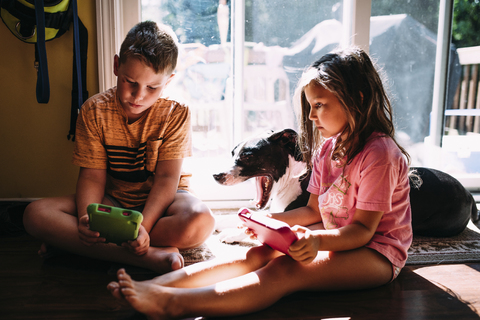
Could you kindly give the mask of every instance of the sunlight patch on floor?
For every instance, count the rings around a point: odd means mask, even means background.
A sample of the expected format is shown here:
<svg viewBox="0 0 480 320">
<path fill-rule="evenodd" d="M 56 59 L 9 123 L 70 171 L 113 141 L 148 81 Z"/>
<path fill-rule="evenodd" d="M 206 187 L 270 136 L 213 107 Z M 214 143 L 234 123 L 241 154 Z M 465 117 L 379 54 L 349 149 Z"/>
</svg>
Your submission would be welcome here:
<svg viewBox="0 0 480 320">
<path fill-rule="evenodd" d="M 440 265 L 424 267 L 414 270 L 414 272 L 437 286 L 446 292 L 464 302 L 468 304 L 473 311 L 479 313 L 480 307 L 480 297 L 474 294 L 477 287 L 480 282 L 480 272 L 465 264 L 454 264 L 450 265 Z M 464 284 L 468 282 L 468 286 Z"/>
</svg>

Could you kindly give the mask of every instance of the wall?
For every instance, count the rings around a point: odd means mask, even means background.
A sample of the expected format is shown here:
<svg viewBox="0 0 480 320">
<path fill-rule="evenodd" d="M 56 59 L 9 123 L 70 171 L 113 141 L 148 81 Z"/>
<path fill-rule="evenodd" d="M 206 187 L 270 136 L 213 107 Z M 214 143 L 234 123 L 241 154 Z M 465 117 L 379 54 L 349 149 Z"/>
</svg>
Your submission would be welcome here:
<svg viewBox="0 0 480 320">
<path fill-rule="evenodd" d="M 73 24 L 68 32 L 59 38 L 46 43 L 50 84 L 50 100 L 48 104 L 37 104 L 35 92 L 36 80 L 36 71 L 33 66 L 34 62 L 34 45 L 24 43 L 13 36 L 4 24 L 0 21 L 0 192 L 0 198 L 36 198 L 69 194 L 74 193 L 79 168 L 70 164 L 74 143 L 66 138 L 69 130 L 71 97 L 73 46 Z M 98 92 L 98 73 L 96 33 L 95 0 L 78 0 L 78 10 L 80 18 L 88 30 L 87 87 L 90 96 Z"/>
</svg>

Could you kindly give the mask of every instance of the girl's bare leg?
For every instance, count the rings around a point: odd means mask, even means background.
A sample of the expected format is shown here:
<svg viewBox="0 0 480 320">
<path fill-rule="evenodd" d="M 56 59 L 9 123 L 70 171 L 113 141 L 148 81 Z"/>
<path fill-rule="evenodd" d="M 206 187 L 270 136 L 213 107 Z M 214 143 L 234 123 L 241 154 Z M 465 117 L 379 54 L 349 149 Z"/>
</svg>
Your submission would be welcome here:
<svg viewBox="0 0 480 320">
<path fill-rule="evenodd" d="M 376 287 L 388 283 L 392 277 L 392 265 L 384 256 L 368 248 L 361 248 L 353 251 L 332 253 L 326 252 L 320 252 L 315 261 L 307 265 L 303 265 L 286 256 L 278 257 L 259 270 L 212 285 L 198 288 L 178 288 L 166 287 L 146 282 L 135 282 L 122 269 L 118 274 L 120 290 L 126 301 L 132 305 L 136 310 L 145 314 L 152 319 L 172 318 L 194 316 L 227 316 L 250 313 L 261 310 L 271 305 L 284 296 L 297 291 L 304 290 L 329 291 L 361 289 Z"/>
<path fill-rule="evenodd" d="M 162 275 L 152 279 L 152 283 L 163 286 L 182 288 L 191 288 L 207 286 L 226 280 L 240 276 L 259 269 L 275 258 L 284 254 L 274 250 L 267 246 L 260 246 L 249 249 L 244 257 L 234 260 L 228 260 L 216 259 L 209 261 L 194 264 L 182 269 Z"/>
<path fill-rule="evenodd" d="M 193 264 L 183 269 L 168 273 L 157 277 L 151 280 L 146 281 L 147 283 L 169 287 L 186 288 L 196 288 L 211 285 L 221 281 L 231 279 L 259 269 L 275 258 L 283 255 L 279 252 L 274 250 L 267 246 L 258 246 L 247 251 L 246 256 L 237 260 L 225 261 L 217 258 L 211 261 Z M 117 299 L 122 300 L 123 296 L 119 290 L 120 286 L 117 282 L 111 282 L 107 287 Z M 312 230 L 323 229 L 323 224 L 309 226 Z"/>
<path fill-rule="evenodd" d="M 237 277 L 258 270 L 276 257 L 284 254 L 274 250 L 267 246 L 258 246 L 250 249 L 242 259 L 227 261 L 218 258 L 213 260 L 194 264 L 178 270 L 173 271 L 143 282 L 146 285 L 171 287 L 182 288 L 197 288 L 212 285 L 219 282 Z M 114 281 L 109 283 L 107 287 L 111 292 L 113 296 L 120 300 L 125 300 L 120 290 L 120 284 Z"/>
<path fill-rule="evenodd" d="M 267 246 L 260 246 L 249 249 L 243 258 L 236 260 L 225 261 L 218 258 L 211 261 L 203 262 L 194 264 L 182 269 L 159 276 L 149 281 L 152 284 L 170 287 L 185 288 L 190 288 L 201 287 L 211 285 L 221 281 L 231 279 L 259 269 L 275 258 L 284 254 L 274 250 Z M 322 224 L 308 226 L 311 230 L 324 229 Z M 109 286 L 110 289 L 118 288 L 118 283 L 112 282 Z"/>
<path fill-rule="evenodd" d="M 147 253 L 142 256 L 135 255 L 124 248 L 113 244 L 97 244 L 90 246 L 86 246 L 80 241 L 78 233 L 78 224 L 76 214 L 76 209 L 75 196 L 71 196 L 52 198 L 48 198 L 36 201 L 30 204 L 25 211 L 24 218 L 24 225 L 28 233 L 50 245 L 74 253 L 92 258 L 109 261 L 128 264 L 146 268 L 161 273 L 179 269 L 183 267 L 183 258 L 179 253 L 177 248 L 171 247 L 150 247 Z M 41 251 L 46 250 L 46 246 L 42 245 Z"/>
</svg>

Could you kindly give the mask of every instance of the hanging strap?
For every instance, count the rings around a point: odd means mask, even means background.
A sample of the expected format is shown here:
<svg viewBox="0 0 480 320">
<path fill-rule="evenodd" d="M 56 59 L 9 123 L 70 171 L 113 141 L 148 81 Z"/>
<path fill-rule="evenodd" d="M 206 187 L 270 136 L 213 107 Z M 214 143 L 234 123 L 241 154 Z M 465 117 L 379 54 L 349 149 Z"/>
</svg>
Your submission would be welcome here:
<svg viewBox="0 0 480 320">
<path fill-rule="evenodd" d="M 83 93 L 82 86 L 81 68 L 80 53 L 80 48 L 79 27 L 79 23 L 77 7 L 77 0 L 72 0 L 73 12 L 73 17 L 74 39 L 74 58 L 76 74 L 77 89 L 79 93 Z M 77 109 L 79 110 L 83 103 L 82 99 L 78 99 L 77 104 Z"/>
<path fill-rule="evenodd" d="M 35 62 L 35 66 L 37 69 L 37 74 L 36 95 L 38 103 L 48 103 L 50 95 L 50 91 L 47 59 L 45 41 L 45 22 L 44 5 L 43 0 L 35 0 L 35 12 L 36 20 L 37 40 L 35 46 L 35 54 L 36 58 Z"/>
<path fill-rule="evenodd" d="M 78 113 L 83 103 L 88 97 L 88 91 L 86 91 L 86 66 L 88 43 L 88 31 L 78 17 L 77 2 L 76 0 L 72 0 L 73 17 L 74 43 L 73 73 L 72 84 L 72 96 L 71 107 L 70 128 L 67 139 L 74 141 L 75 139 L 75 130 Z"/>
</svg>

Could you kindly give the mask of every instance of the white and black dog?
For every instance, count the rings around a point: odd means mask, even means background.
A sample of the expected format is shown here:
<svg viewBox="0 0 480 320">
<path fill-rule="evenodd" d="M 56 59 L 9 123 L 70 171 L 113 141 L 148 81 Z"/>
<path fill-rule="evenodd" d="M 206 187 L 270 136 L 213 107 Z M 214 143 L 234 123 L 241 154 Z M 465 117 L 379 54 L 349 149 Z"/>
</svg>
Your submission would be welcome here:
<svg viewBox="0 0 480 320">
<path fill-rule="evenodd" d="M 265 209 L 270 203 L 270 211 L 275 212 L 285 211 L 307 205 L 309 194 L 306 190 L 310 177 L 310 173 L 306 171 L 306 166 L 302 159 L 300 151 L 297 145 L 297 133 L 289 128 L 276 132 L 270 132 L 243 142 L 236 146 L 232 152 L 233 166 L 226 172 L 214 174 L 214 179 L 219 183 L 226 186 L 238 184 L 252 178 L 256 179 L 257 190 L 256 205 L 257 209 Z M 419 167 L 409 169 L 415 173 L 410 176 L 410 197 L 412 213 L 412 227 L 415 235 L 443 237 L 456 235 L 464 230 L 470 219 L 475 222 L 479 220 L 479 213 L 472 195 L 463 187 L 459 181 L 447 174 L 437 170 Z"/>
<path fill-rule="evenodd" d="M 219 183 L 228 186 L 237 184 L 255 177 L 257 194 L 255 201 L 256 208 L 260 210 L 266 208 L 269 203 L 271 211 L 280 212 L 306 205 L 310 194 L 306 190 L 310 177 L 296 143 L 297 135 L 294 130 L 288 129 L 282 131 L 266 133 L 241 143 L 232 150 L 233 165 L 228 172 L 219 173 L 214 175 L 214 179 Z"/>
</svg>

